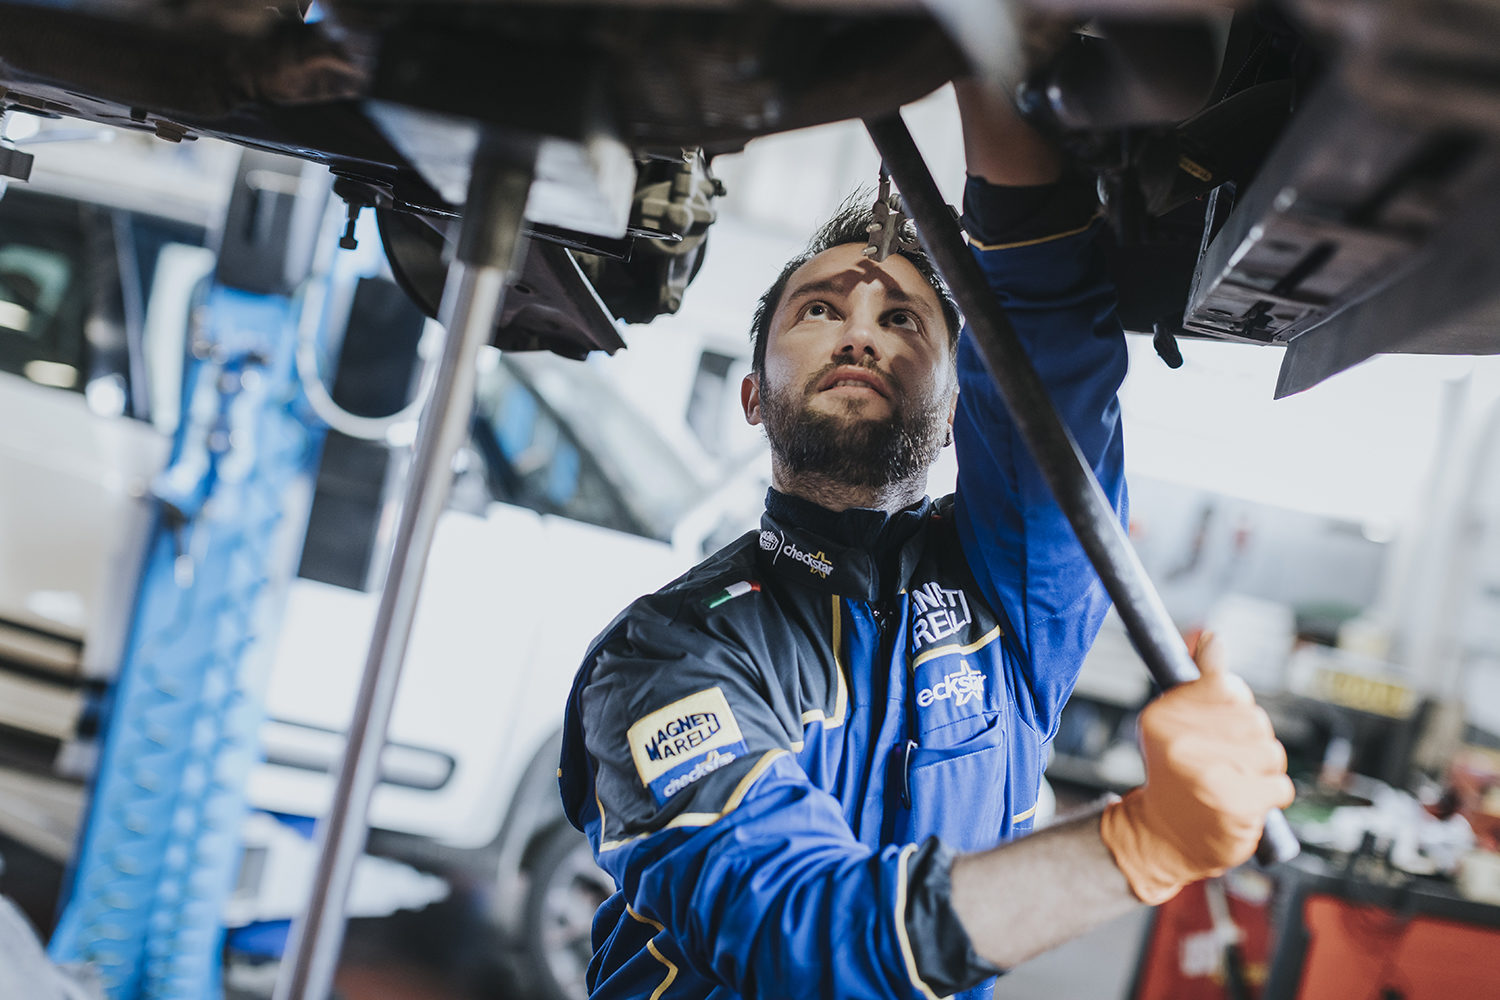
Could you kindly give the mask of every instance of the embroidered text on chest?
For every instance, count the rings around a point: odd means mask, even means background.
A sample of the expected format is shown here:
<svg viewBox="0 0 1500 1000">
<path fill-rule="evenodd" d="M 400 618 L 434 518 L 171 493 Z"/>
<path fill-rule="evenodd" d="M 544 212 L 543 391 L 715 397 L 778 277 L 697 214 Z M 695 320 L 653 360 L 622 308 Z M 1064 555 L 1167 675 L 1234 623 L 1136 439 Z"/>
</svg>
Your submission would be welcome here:
<svg viewBox="0 0 1500 1000">
<path fill-rule="evenodd" d="M 956 707 L 961 707 L 974 700 L 982 700 L 984 693 L 985 676 L 971 668 L 967 660 L 962 660 L 959 669 L 947 674 L 940 680 L 930 687 L 924 688 L 917 693 L 916 700 L 919 706 L 925 708 L 937 701 L 952 699 Z"/>
<path fill-rule="evenodd" d="M 918 652 L 925 646 L 938 642 L 955 634 L 972 620 L 969 604 L 963 590 L 943 588 L 934 580 L 910 592 L 912 615 L 912 652 Z"/>
</svg>

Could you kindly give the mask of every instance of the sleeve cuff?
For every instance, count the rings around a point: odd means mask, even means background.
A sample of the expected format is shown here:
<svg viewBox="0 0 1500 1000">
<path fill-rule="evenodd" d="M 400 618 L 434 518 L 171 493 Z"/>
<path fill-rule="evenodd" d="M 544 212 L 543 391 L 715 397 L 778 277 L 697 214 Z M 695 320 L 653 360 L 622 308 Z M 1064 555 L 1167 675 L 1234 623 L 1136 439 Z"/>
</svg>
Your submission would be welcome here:
<svg viewBox="0 0 1500 1000">
<path fill-rule="evenodd" d="M 1048 184 L 1027 186 L 998 186 L 972 176 L 966 180 L 962 224 L 972 243 L 982 249 L 994 249 L 1040 242 L 1081 231 L 1099 214 L 1099 204 L 1094 181 L 1084 174 L 1066 173 L 1062 179 Z"/>
<path fill-rule="evenodd" d="M 954 852 L 936 838 L 927 838 L 907 859 L 907 892 L 904 919 L 916 970 L 925 984 L 937 995 L 949 996 L 972 988 L 1004 971 L 985 960 L 974 951 L 969 936 L 951 905 L 951 869 Z"/>
</svg>

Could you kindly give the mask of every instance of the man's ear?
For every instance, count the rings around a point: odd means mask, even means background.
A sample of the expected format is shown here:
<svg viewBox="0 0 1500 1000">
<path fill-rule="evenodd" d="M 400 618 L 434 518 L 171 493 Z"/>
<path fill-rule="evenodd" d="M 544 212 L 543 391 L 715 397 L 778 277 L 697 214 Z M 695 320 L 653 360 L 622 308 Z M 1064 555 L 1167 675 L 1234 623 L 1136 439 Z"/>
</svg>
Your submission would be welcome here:
<svg viewBox="0 0 1500 1000">
<path fill-rule="evenodd" d="M 761 423 L 759 382 L 756 374 L 752 372 L 743 377 L 741 387 L 741 402 L 747 423 L 753 426 L 757 426 Z"/>
</svg>

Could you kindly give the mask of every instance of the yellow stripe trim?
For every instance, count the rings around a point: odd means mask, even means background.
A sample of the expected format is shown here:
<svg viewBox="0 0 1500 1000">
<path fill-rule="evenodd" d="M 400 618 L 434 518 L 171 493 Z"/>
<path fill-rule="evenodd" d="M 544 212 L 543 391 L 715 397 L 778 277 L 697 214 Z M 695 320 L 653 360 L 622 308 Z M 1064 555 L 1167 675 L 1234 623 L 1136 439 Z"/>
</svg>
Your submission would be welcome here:
<svg viewBox="0 0 1500 1000">
<path fill-rule="evenodd" d="M 780 747 L 766 752 L 746 774 L 737 785 L 721 811 L 716 813 L 699 812 L 681 814 L 659 829 L 708 826 L 722 818 L 738 807 L 754 782 L 770 765 L 775 759 L 788 754 L 788 750 Z M 660 830 L 648 832 L 617 840 L 601 843 L 599 853 L 610 851 L 658 832 Z"/>
<path fill-rule="evenodd" d="M 938 996 L 922 979 L 917 969 L 915 956 L 910 944 L 905 918 L 909 860 L 916 850 L 915 843 L 903 847 L 898 860 L 894 921 L 898 943 L 910 982 L 929 1000 L 939 1000 Z"/>
<path fill-rule="evenodd" d="M 1022 822 L 1033 817 L 1037 810 L 1039 804 L 1034 804 L 1031 808 L 1017 815 L 1013 819 L 1013 824 Z"/>
<path fill-rule="evenodd" d="M 659 932 L 666 931 L 663 924 L 651 918 L 645 916 L 636 911 L 628 904 L 626 910 L 628 916 L 639 922 L 647 924 L 653 927 Z"/>
<path fill-rule="evenodd" d="M 1198 180 L 1205 182 L 1212 180 L 1212 171 L 1185 155 L 1181 155 L 1178 161 L 1178 167 Z"/>
<path fill-rule="evenodd" d="M 651 995 L 650 1000 L 658 1000 L 674 981 L 678 973 L 678 967 L 662 954 L 653 941 L 647 941 L 647 951 L 667 968 L 667 974 Z M 628 906 L 626 909 L 627 915 L 638 921 L 654 928 L 659 932 L 664 932 L 664 926 L 659 922 L 641 915 Z"/>
<path fill-rule="evenodd" d="M 1087 223 L 1080 227 L 1067 231 L 1033 239 L 1001 244 L 985 244 L 971 240 L 969 245 L 981 251 L 987 251 L 1011 249 L 1037 245 L 1062 239 L 1080 234 L 1090 228 L 1095 220 L 1102 214 L 1102 210 L 1094 214 Z"/>
<path fill-rule="evenodd" d="M 834 661 L 835 675 L 835 692 L 832 718 L 824 709 L 812 709 L 802 713 L 801 720 L 804 728 L 815 722 L 823 722 L 826 730 L 844 725 L 848 703 L 848 686 L 840 651 L 842 624 L 841 602 L 839 596 L 832 596 L 832 606 L 830 650 Z M 791 742 L 792 751 L 800 754 L 806 743 L 800 740 Z"/>
<path fill-rule="evenodd" d="M 658 1000 L 674 981 L 678 973 L 676 965 L 664 957 L 653 941 L 647 941 L 647 949 L 651 955 L 664 964 L 667 968 L 667 973 L 665 977 L 651 995 L 650 1000 Z"/>
<path fill-rule="evenodd" d="M 962 646 L 951 644 L 932 648 L 921 654 L 913 661 L 911 669 L 915 669 L 927 662 L 938 657 L 952 654 L 965 655 L 976 651 L 996 640 L 1002 633 L 1001 626 L 997 626 L 970 644 Z"/>
<path fill-rule="evenodd" d="M 784 749 L 778 748 L 766 752 L 742 779 L 726 803 L 725 807 L 715 818 L 721 818 L 738 807 L 753 784 L 766 769 L 778 758 L 789 753 Z"/>
<path fill-rule="evenodd" d="M 823 718 L 825 728 L 835 728 L 843 725 L 847 714 L 848 691 L 843 662 L 840 652 L 842 637 L 842 615 L 840 598 L 835 594 L 831 599 L 831 628 L 832 634 L 830 647 L 834 661 L 836 690 L 833 719 Z M 805 725 L 813 713 L 804 713 L 803 720 Z"/>
<path fill-rule="evenodd" d="M 835 692 L 832 718 L 824 709 L 811 709 L 801 714 L 801 723 L 805 728 L 815 722 L 823 722 L 825 729 L 838 728 L 844 724 L 848 713 L 848 682 L 840 653 L 842 625 L 842 615 L 840 598 L 834 595 L 831 599 L 831 633 L 830 650 L 834 661 L 835 679 Z M 801 753 L 805 746 L 805 739 L 790 742 L 792 752 Z"/>
</svg>

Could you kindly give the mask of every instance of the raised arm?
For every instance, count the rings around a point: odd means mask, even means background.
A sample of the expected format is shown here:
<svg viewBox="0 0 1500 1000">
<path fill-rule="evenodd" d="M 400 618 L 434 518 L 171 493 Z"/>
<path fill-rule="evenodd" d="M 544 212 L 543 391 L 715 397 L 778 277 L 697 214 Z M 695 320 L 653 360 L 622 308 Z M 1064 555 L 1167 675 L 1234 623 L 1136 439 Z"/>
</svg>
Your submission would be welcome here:
<svg viewBox="0 0 1500 1000">
<path fill-rule="evenodd" d="M 1008 186 L 1033 186 L 1053 183 L 1061 177 L 1063 161 L 1056 147 L 1027 124 L 1015 113 L 1008 99 L 970 80 L 957 80 L 954 84 L 961 116 L 967 174 L 993 185 Z"/>
<path fill-rule="evenodd" d="M 953 864 L 951 904 L 979 956 L 1003 967 L 1024 961 L 1142 902 L 1161 903 L 1185 884 L 1249 859 L 1266 810 L 1292 800 L 1284 752 L 1242 681 L 1223 673 L 1220 651 L 1210 642 L 1197 652 L 1204 678 L 1169 692 L 1141 714 L 1141 740 L 1148 783 L 1105 809 L 987 851 L 959 856 Z M 1008 102 L 962 82 L 958 88 L 969 174 L 965 221 L 976 256 L 1089 464 L 1123 519 L 1127 514 L 1117 390 L 1126 370 L 1123 334 L 1114 315 L 1114 294 L 1094 245 L 1096 206 L 1086 178 L 1070 177 L 1056 151 L 1015 115 Z M 1012 622 L 1017 696 L 1029 688 L 1034 724 L 1049 738 L 1109 602 L 1101 585 L 1026 450 L 973 345 L 965 338 L 959 353 L 960 400 L 954 435 L 959 449 L 959 529 L 980 584 Z"/>
<path fill-rule="evenodd" d="M 1127 367 L 1123 334 L 1114 313 L 1115 297 L 1094 242 L 1098 206 L 1090 180 L 1064 170 L 1058 153 L 1014 113 L 1007 103 L 961 83 L 959 96 L 970 175 L 965 198 L 965 223 L 976 258 L 1109 498 L 1124 517 L 1123 444 L 1116 393 Z M 1024 718 L 1049 737 L 1108 605 L 1108 597 L 1025 447 L 967 332 L 961 340 L 958 359 L 960 390 L 954 433 L 959 465 L 957 507 L 959 531 L 972 568 L 987 598 L 1007 618 L 1016 674 L 1011 680 Z"/>
</svg>

